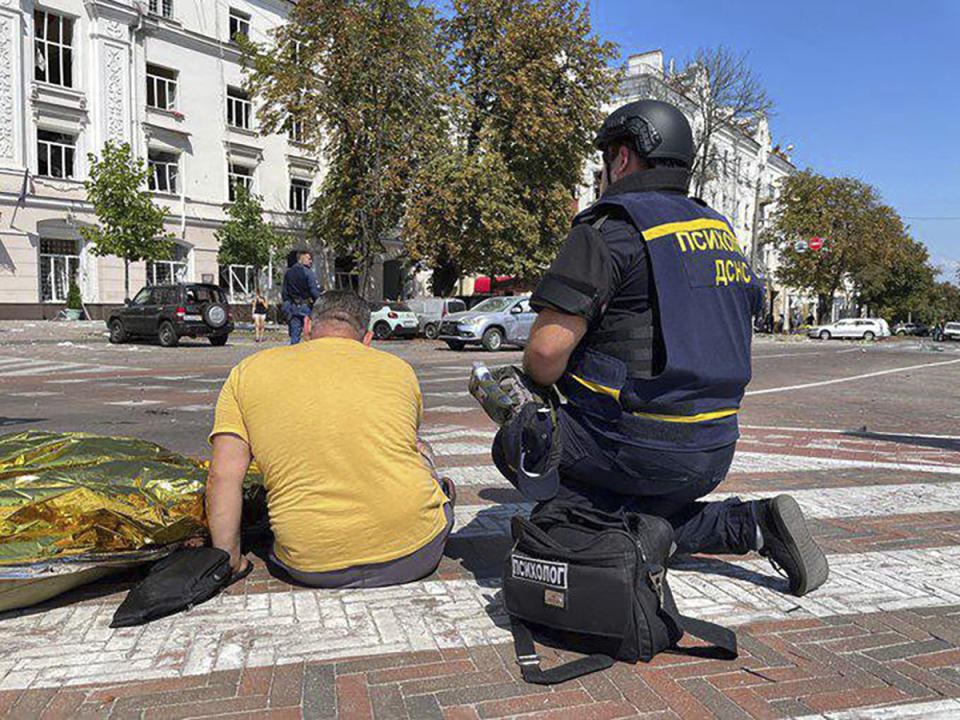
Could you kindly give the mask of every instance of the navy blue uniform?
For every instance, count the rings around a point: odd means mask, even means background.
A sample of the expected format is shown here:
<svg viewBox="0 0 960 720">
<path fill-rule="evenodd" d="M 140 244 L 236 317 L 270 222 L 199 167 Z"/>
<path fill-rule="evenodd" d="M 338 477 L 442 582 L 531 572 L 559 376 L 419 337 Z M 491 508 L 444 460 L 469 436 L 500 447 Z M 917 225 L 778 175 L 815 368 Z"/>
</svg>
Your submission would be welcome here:
<svg viewBox="0 0 960 720">
<path fill-rule="evenodd" d="M 686 195 L 686 171 L 662 168 L 632 174 L 611 185 L 601 199 L 578 217 L 562 251 L 535 291 L 530 305 L 584 317 L 589 327 L 557 385 L 568 399 L 559 414 L 563 451 L 557 500 L 589 503 L 609 511 L 624 509 L 661 515 L 675 526 L 679 552 L 744 553 L 756 547 L 755 507 L 734 498 L 721 503 L 696 502 L 718 486 L 729 469 L 738 435 L 737 414 L 750 373 L 751 321 L 762 305 L 763 283 L 748 266 L 731 226 L 720 214 Z"/>
<path fill-rule="evenodd" d="M 282 308 L 288 319 L 288 329 L 290 337 L 290 344 L 297 344 L 301 339 L 305 317 L 309 316 L 313 303 L 323 292 L 312 269 L 298 263 L 287 269 L 284 277 L 282 287 Z"/>
</svg>

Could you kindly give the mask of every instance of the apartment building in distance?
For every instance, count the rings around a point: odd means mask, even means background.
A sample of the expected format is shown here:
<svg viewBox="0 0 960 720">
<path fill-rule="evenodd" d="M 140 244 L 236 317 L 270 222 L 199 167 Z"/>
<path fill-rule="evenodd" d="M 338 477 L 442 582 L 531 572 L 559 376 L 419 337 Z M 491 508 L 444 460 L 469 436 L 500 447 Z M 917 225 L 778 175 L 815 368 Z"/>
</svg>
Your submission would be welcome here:
<svg viewBox="0 0 960 720">
<path fill-rule="evenodd" d="M 63 306 L 71 279 L 78 283 L 88 312 L 95 317 L 123 300 L 123 263 L 116 257 L 95 257 L 76 230 L 94 219 L 82 185 L 88 171 L 87 153 L 97 153 L 107 140 L 126 142 L 149 164 L 149 188 L 157 204 L 167 209 L 166 228 L 177 240 L 171 259 L 132 265 L 131 293 L 141 286 L 179 280 L 220 283 L 238 300 L 254 287 L 253 268 L 245 266 L 219 267 L 215 235 L 238 182 L 262 196 L 269 222 L 289 235 L 291 246 L 302 245 L 298 232 L 321 170 L 313 150 L 298 141 L 295 125 L 284 135 L 259 136 L 252 101 L 244 91 L 240 54 L 233 38 L 240 32 L 257 41 L 266 41 L 269 29 L 285 22 L 291 3 L 285 0 L 0 0 L 0 319 L 53 317 Z"/>
</svg>

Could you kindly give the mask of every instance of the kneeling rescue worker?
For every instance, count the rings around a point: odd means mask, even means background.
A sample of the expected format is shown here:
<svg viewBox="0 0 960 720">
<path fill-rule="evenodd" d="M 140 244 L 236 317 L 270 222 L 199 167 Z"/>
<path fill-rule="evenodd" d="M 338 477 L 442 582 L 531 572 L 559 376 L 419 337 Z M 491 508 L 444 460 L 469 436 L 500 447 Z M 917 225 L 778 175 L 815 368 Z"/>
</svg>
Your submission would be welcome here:
<svg viewBox="0 0 960 720">
<path fill-rule="evenodd" d="M 823 584 L 828 577 L 828 561 L 811 536 L 797 501 L 786 495 L 755 501 L 697 502 L 720 485 L 731 465 L 738 436 L 738 410 L 751 374 L 751 321 L 763 308 L 763 283 L 746 261 L 731 226 L 722 215 L 688 194 L 694 147 L 690 125 L 680 110 L 664 102 L 643 100 L 620 107 L 606 119 L 594 143 L 603 154 L 600 200 L 577 216 L 562 249 L 530 300 L 539 314 L 524 353 L 523 372 L 541 386 L 555 385 L 568 400 L 554 414 L 556 426 L 538 435 L 560 439 L 559 465 L 551 472 L 528 473 L 508 423 L 498 435 L 492 452 L 500 470 L 531 499 L 590 505 L 606 512 L 637 511 L 664 517 L 674 526 L 678 553 L 741 554 L 756 550 L 788 577 L 791 593 L 802 596 Z"/>
</svg>

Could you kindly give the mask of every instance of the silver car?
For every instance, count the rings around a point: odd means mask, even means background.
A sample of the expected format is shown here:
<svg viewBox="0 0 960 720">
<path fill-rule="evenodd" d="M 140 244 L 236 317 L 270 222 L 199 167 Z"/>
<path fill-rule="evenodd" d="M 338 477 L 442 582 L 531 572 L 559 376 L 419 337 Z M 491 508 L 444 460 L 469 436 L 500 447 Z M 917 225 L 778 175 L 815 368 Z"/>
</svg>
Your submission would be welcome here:
<svg viewBox="0 0 960 720">
<path fill-rule="evenodd" d="M 468 311 L 447 315 L 441 323 L 439 336 L 452 350 L 461 350 L 467 345 L 481 344 L 487 351 L 496 351 L 507 345 L 523 347 L 527 342 L 536 314 L 530 307 L 529 296 L 523 297 L 490 297 Z"/>
</svg>

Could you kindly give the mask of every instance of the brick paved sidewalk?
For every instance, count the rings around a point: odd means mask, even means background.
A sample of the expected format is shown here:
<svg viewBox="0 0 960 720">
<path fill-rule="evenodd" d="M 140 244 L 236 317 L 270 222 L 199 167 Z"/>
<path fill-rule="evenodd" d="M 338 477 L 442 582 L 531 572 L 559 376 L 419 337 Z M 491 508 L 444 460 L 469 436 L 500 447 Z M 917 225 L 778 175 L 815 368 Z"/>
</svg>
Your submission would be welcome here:
<svg viewBox="0 0 960 720">
<path fill-rule="evenodd" d="M 777 718 L 896 703 L 918 705 L 919 717 L 930 718 L 937 711 L 950 711 L 942 717 L 960 717 L 960 703 L 947 700 L 960 697 L 960 605 L 933 609 L 754 623 L 739 628 L 741 655 L 736 661 L 726 662 L 663 654 L 647 665 L 617 665 L 611 670 L 552 688 L 527 685 L 520 680 L 510 644 L 416 652 L 328 662 L 309 662 L 220 672 L 149 682 L 0 692 L 0 709 L 7 717 L 148 719 L 206 717 L 229 718 L 497 718 L 501 717 L 576 718 Z M 562 652 L 546 651 L 547 663 L 568 659 Z"/>
<path fill-rule="evenodd" d="M 855 718 L 960 718 L 960 493 L 960 444 L 955 438 L 746 425 L 734 467 L 722 490 L 747 496 L 792 491 L 810 517 L 811 530 L 831 558 L 831 580 L 820 590 L 801 600 L 782 593 L 786 584 L 757 556 L 680 559 L 670 579 L 683 611 L 735 627 L 742 653 L 735 662 L 663 654 L 647 665 L 623 666 L 551 689 L 521 683 L 498 594 L 499 565 L 509 545 L 508 517 L 529 507 L 490 465 L 491 427 L 462 388 L 470 356 L 420 367 L 427 407 L 425 428 L 446 471 L 459 483 L 457 525 L 437 574 L 421 583 L 372 591 L 321 591 L 292 587 L 268 575 L 260 560 L 251 576 L 211 602 L 141 628 L 109 630 L 108 623 L 134 575 L 88 586 L 42 606 L 0 619 L 0 717 L 19 718 L 297 718 L 483 718 L 519 716 L 545 718 Z M 22 375 L 13 376 L 25 394 L 64 391 L 82 385 L 97 402 L 121 402 L 133 385 L 153 407 L 196 408 L 197 426 L 219 383 L 197 371 L 172 394 L 153 383 L 178 381 L 144 366 L 119 379 L 107 373 L 99 379 L 81 362 L 53 366 L 76 386 L 47 378 L 39 390 Z M 545 665 L 565 659 L 563 654 L 547 649 Z"/>
</svg>

